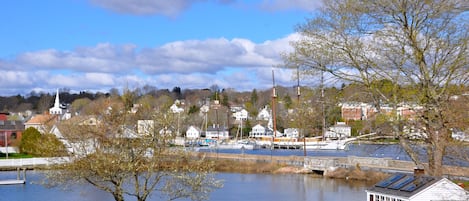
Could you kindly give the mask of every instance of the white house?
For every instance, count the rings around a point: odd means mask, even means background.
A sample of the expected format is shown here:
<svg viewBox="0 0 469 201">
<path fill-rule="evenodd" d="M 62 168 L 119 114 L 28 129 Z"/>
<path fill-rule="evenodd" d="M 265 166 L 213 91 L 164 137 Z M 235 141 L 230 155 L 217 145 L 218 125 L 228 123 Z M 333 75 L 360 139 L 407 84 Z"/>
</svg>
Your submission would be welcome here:
<svg viewBox="0 0 469 201">
<path fill-rule="evenodd" d="M 186 133 L 186 137 L 190 139 L 196 139 L 200 138 L 201 134 L 201 129 L 198 128 L 194 126 L 190 126 L 187 130 Z"/>
<path fill-rule="evenodd" d="M 298 138 L 299 136 L 299 132 L 297 128 L 286 128 L 284 131 L 285 137 L 290 138 Z"/>
<path fill-rule="evenodd" d="M 325 136 L 327 138 L 338 138 L 351 137 L 351 127 L 345 124 L 345 122 L 337 122 L 337 124 L 331 127 L 330 127 L 328 131 L 326 131 Z"/>
<path fill-rule="evenodd" d="M 267 121 L 271 118 L 270 111 L 269 111 L 267 106 L 265 107 L 259 112 L 257 116 L 257 120 L 262 120 Z"/>
<path fill-rule="evenodd" d="M 397 173 L 381 181 L 366 191 L 367 195 L 367 201 L 418 201 L 441 200 L 469 200 L 469 193 L 460 186 L 445 178 L 439 177 L 433 177 L 422 175 Z"/>
<path fill-rule="evenodd" d="M 57 115 L 45 114 L 39 114 L 34 116 L 23 125 L 25 125 L 25 129 L 27 129 L 30 127 L 32 127 L 39 131 L 39 132 L 43 134 L 49 131 L 50 131 L 51 127 L 57 122 L 58 118 L 58 116 Z"/>
<path fill-rule="evenodd" d="M 247 110 L 243 109 L 240 110 L 234 113 L 234 116 L 237 121 L 241 121 L 242 120 L 244 121 L 248 119 L 248 114 Z"/>
<path fill-rule="evenodd" d="M 229 133 L 227 129 L 223 126 L 215 125 L 215 124 L 213 125 L 208 127 L 206 132 L 205 133 L 205 138 L 208 139 L 219 139 L 223 140 L 224 139 L 228 139 L 229 137 Z"/>
<path fill-rule="evenodd" d="M 266 128 L 259 124 L 255 125 L 257 126 L 252 127 L 252 129 L 249 134 L 249 137 L 253 138 L 268 137 L 272 137 L 272 132 L 268 132 L 268 130 Z"/>
</svg>

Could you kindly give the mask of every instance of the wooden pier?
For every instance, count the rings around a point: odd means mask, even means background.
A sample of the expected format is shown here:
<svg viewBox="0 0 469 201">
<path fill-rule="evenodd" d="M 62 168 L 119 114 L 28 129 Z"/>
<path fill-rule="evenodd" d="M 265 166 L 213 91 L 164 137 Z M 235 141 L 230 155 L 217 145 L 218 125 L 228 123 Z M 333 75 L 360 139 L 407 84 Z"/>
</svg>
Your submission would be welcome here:
<svg viewBox="0 0 469 201">
<path fill-rule="evenodd" d="M 22 170 L 22 177 L 21 179 L 20 172 L 20 168 L 17 168 L 17 177 L 16 179 L 0 180 L 0 185 L 12 185 L 25 184 L 26 182 L 26 170 L 24 167 Z"/>
</svg>

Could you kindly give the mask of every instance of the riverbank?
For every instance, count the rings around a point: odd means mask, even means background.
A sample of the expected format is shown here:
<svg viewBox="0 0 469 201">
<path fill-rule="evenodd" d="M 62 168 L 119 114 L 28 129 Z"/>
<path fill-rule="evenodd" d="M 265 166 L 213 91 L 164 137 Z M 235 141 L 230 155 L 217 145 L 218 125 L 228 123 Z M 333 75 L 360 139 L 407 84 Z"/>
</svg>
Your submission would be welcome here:
<svg viewBox="0 0 469 201">
<path fill-rule="evenodd" d="M 390 175 L 387 173 L 375 171 L 362 170 L 359 168 L 353 168 L 349 169 L 343 168 L 338 168 L 332 171 L 329 171 L 323 174 L 308 170 L 303 167 L 284 164 L 273 163 L 265 162 L 267 163 L 262 163 L 250 161 L 236 161 L 224 159 L 217 160 L 212 160 L 216 172 L 232 173 L 253 174 L 258 174 L 262 173 L 269 174 L 307 174 L 313 177 L 324 177 L 334 179 L 357 180 L 371 182 L 376 182 L 385 178 Z"/>
</svg>

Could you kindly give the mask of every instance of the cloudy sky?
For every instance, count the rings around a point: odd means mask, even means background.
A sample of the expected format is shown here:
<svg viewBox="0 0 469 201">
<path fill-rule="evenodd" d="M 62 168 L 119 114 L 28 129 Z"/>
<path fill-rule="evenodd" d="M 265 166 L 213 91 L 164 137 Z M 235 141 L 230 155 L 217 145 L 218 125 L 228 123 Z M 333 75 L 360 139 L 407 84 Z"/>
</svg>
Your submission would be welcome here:
<svg viewBox="0 0 469 201">
<path fill-rule="evenodd" d="M 320 5 L 320 0 L 147 0 L 4 0 L 0 9 L 0 95 L 25 95 L 33 91 L 53 92 L 58 88 L 67 88 L 73 91 L 98 91 L 107 92 L 112 88 L 154 86 L 160 89 L 171 89 L 176 86 L 186 89 L 207 88 L 215 84 L 223 88 L 233 88 L 239 91 L 249 91 L 255 88 L 260 89 L 271 87 L 271 70 L 282 62 L 279 54 L 292 50 L 288 42 L 296 39 L 295 26 L 305 21 Z M 277 83 L 288 86 L 296 83 L 288 70 L 275 68 Z"/>
</svg>

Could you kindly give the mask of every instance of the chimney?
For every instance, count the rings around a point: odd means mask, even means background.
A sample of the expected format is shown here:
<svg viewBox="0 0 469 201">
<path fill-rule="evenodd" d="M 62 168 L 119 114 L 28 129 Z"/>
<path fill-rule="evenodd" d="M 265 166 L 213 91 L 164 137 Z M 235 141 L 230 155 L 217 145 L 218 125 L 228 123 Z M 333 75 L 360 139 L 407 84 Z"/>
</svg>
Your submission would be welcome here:
<svg viewBox="0 0 469 201">
<path fill-rule="evenodd" d="M 9 113 L 7 112 L 0 112 L 0 120 L 4 121 L 8 120 L 8 117 Z"/>
<path fill-rule="evenodd" d="M 425 175 L 425 172 L 423 167 L 419 166 L 418 166 L 414 168 L 414 176 L 416 176 L 416 177 Z"/>
</svg>

